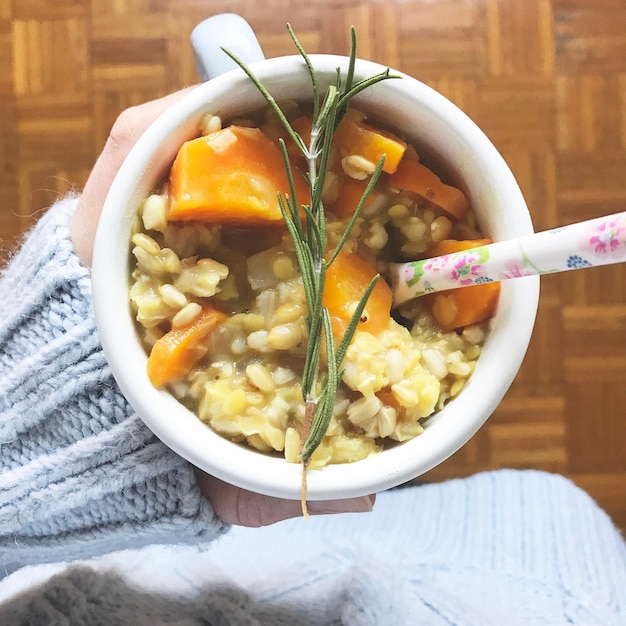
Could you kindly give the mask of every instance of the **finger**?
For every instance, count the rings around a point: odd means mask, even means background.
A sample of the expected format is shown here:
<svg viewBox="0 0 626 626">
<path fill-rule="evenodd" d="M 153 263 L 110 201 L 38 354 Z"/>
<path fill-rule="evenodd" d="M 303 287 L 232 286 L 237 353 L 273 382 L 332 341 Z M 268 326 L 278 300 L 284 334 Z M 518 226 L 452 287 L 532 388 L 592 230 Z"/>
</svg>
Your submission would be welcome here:
<svg viewBox="0 0 626 626">
<path fill-rule="evenodd" d="M 90 174 L 78 204 L 76 212 L 71 221 L 70 230 L 76 253 L 86 265 L 91 265 L 94 238 L 103 204 L 109 189 L 121 165 L 133 146 L 146 129 L 166 110 L 195 87 L 189 87 L 153 101 L 127 109 L 120 114 L 112 128 L 103 150 Z"/>
<path fill-rule="evenodd" d="M 257 527 L 266 526 L 283 520 L 303 516 L 300 500 L 289 500 L 262 495 L 236 487 L 197 470 L 196 475 L 202 492 L 208 500 L 217 516 L 227 523 L 249 527 Z M 375 495 L 346 499 L 308 502 L 308 511 L 312 515 L 358 512 L 372 512 Z"/>
</svg>

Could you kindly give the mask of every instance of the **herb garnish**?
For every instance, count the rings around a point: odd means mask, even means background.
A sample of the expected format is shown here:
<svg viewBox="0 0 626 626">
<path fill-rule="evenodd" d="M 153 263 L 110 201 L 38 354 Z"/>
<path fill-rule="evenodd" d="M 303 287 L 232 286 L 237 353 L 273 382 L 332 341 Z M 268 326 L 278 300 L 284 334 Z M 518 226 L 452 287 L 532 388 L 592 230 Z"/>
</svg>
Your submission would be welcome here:
<svg viewBox="0 0 626 626">
<path fill-rule="evenodd" d="M 344 245 L 369 195 L 380 177 L 385 156 L 382 156 L 346 228 L 334 249 L 326 254 L 326 224 L 322 196 L 330 159 L 333 136 L 353 97 L 372 85 L 395 76 L 388 69 L 369 78 L 354 83 L 354 72 L 356 56 L 356 31 L 351 27 L 351 45 L 347 75 L 344 82 L 338 67 L 335 83 L 329 85 L 322 99 L 317 74 L 310 59 L 297 38 L 291 26 L 287 24 L 289 35 L 304 60 L 311 79 L 313 95 L 313 107 L 311 137 L 308 146 L 292 126 L 274 98 L 246 64 L 228 50 L 224 50 L 244 71 L 261 93 L 280 120 L 289 136 L 306 159 L 307 171 L 294 174 L 283 138 L 279 140 L 290 188 L 290 195 L 278 195 L 279 205 L 293 243 L 305 290 L 308 314 L 306 319 L 307 343 L 302 383 L 302 392 L 305 408 L 300 459 L 303 465 L 302 500 L 303 514 L 307 516 L 306 497 L 306 473 L 311 457 L 324 438 L 331 420 L 342 375 L 341 364 L 379 275 L 374 277 L 365 291 L 354 312 L 341 342 L 335 346 L 329 313 L 322 303 L 326 272 Z M 295 174 L 304 176 L 310 189 L 308 203 L 299 203 L 293 178 Z M 322 349 L 326 352 L 326 370 L 320 383 Z"/>
</svg>

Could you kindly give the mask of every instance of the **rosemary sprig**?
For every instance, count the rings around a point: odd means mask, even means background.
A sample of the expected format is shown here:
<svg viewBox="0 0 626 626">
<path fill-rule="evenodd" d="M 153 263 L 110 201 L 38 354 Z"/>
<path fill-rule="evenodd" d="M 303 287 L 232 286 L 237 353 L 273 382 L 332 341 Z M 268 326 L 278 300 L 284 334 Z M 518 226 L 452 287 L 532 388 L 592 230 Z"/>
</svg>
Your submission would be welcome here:
<svg viewBox="0 0 626 626">
<path fill-rule="evenodd" d="M 294 44 L 303 58 L 311 79 L 313 102 L 311 138 L 308 145 L 292 127 L 275 99 L 247 65 L 228 50 L 224 50 L 245 72 L 276 114 L 290 137 L 306 159 L 307 171 L 296 173 L 304 176 L 309 187 L 308 203 L 300 203 L 296 195 L 294 179 L 295 175 L 289 160 L 285 143 L 281 138 L 280 143 L 289 182 L 290 196 L 278 195 L 279 205 L 293 244 L 305 291 L 307 306 L 307 345 L 302 381 L 302 393 L 305 409 L 300 456 L 305 472 L 311 457 L 325 436 L 333 413 L 338 388 L 342 375 L 341 364 L 379 275 L 373 279 L 360 300 L 339 346 L 335 346 L 329 313 L 322 303 L 326 270 L 335 259 L 346 241 L 382 171 L 384 156 L 380 160 L 345 230 L 334 249 L 327 254 L 326 223 L 322 195 L 330 158 L 333 136 L 353 97 L 370 86 L 387 79 L 396 77 L 387 70 L 354 83 L 354 72 L 356 56 L 356 31 L 351 28 L 351 47 L 347 74 L 344 82 L 338 67 L 335 84 L 329 85 L 322 99 L 318 77 L 311 60 L 288 23 L 287 29 Z M 303 508 L 306 512 L 305 492 L 306 479 L 303 475 Z M 323 346 L 326 354 L 326 367 L 322 367 Z"/>
</svg>

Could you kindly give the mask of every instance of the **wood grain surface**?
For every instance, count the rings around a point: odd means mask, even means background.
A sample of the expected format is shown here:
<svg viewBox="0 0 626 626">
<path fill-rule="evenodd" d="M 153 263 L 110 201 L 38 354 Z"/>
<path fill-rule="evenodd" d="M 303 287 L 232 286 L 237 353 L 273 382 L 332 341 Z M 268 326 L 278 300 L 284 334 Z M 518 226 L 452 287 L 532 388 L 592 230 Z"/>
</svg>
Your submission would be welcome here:
<svg viewBox="0 0 626 626">
<path fill-rule="evenodd" d="M 481 126 L 509 162 L 526 196 L 537 230 L 626 209 L 626 3 L 622 0 L 331 0 L 61 0 L 0 0 L 0 238 L 5 253 L 54 199 L 82 186 L 116 116 L 124 109 L 197 81 L 188 39 L 193 25 L 212 14 L 228 11 L 242 14 L 254 28 L 267 57 L 293 52 L 284 24 L 290 21 L 308 52 L 347 53 L 349 26 L 355 25 L 360 41 L 359 55 L 402 70 L 430 84 L 456 103 Z M 436 480 L 499 467 L 533 468 L 566 474 L 587 491 L 626 529 L 626 266 L 620 265 L 544 277 L 539 314 L 530 350 L 515 383 L 489 422 L 463 449 L 424 478 Z"/>
</svg>

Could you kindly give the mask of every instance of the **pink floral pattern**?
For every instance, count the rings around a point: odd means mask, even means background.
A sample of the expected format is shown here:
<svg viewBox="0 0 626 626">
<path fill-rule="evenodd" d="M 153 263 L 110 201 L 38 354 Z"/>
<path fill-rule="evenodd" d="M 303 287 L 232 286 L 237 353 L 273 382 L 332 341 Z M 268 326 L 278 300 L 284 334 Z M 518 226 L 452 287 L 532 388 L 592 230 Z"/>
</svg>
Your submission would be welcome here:
<svg viewBox="0 0 626 626">
<path fill-rule="evenodd" d="M 608 256 L 620 258 L 626 258 L 626 244 L 624 240 L 626 236 L 626 218 L 621 214 L 602 221 L 595 226 L 594 231 L 591 236 L 587 235 L 582 237 L 580 243 L 581 249 L 589 252 L 599 257 L 603 257 Z"/>
<path fill-rule="evenodd" d="M 468 253 L 469 254 L 461 253 L 454 259 L 453 268 L 451 274 L 451 279 L 461 285 L 469 285 L 474 284 L 476 280 L 482 275 L 480 273 L 481 259 L 478 254 Z"/>
<path fill-rule="evenodd" d="M 423 266 L 426 271 L 436 273 L 446 269 L 450 262 L 450 258 L 448 254 L 447 256 L 436 257 L 426 260 Z"/>
<path fill-rule="evenodd" d="M 532 268 L 525 266 L 523 262 L 515 260 L 507 261 L 505 270 L 500 272 L 498 276 L 500 280 L 504 280 L 508 279 L 534 275 L 537 272 Z"/>
</svg>

